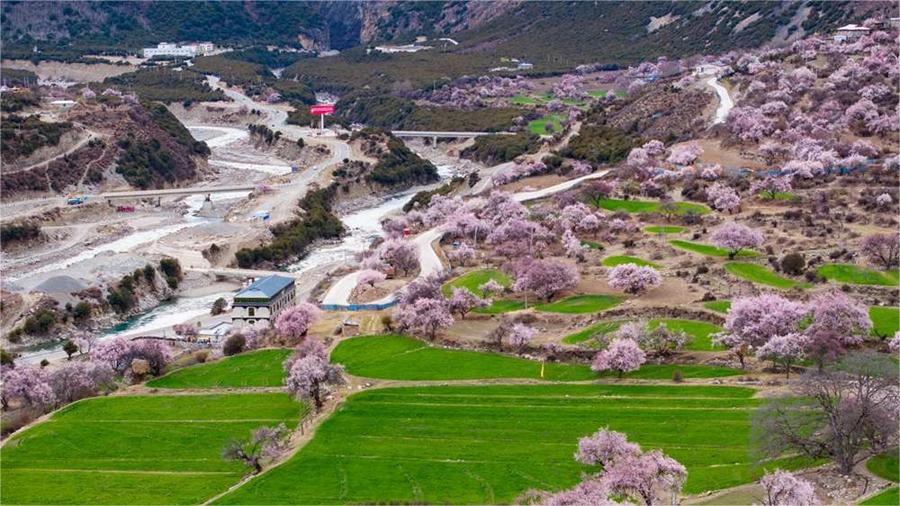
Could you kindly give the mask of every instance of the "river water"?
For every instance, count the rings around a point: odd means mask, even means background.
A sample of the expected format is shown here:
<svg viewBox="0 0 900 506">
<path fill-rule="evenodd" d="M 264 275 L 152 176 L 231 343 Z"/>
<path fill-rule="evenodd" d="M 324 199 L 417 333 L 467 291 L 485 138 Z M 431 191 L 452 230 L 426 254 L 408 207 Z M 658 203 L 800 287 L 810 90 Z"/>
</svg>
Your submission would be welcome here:
<svg viewBox="0 0 900 506">
<path fill-rule="evenodd" d="M 340 217 L 349 232 L 338 243 L 319 246 L 302 260 L 288 266 L 287 270 L 294 273 L 303 273 L 328 265 L 353 261 L 355 255 L 368 249 L 372 242 L 383 235 L 380 222 L 383 218 L 401 209 L 421 188 L 416 188 L 387 198 L 374 206 L 361 209 Z M 164 329 L 207 314 L 213 302 L 221 296 L 230 301 L 235 292 L 221 292 L 199 297 L 181 297 L 164 303 L 103 332 L 101 339 L 117 337 L 131 337 L 144 334 L 161 334 Z M 195 215 L 203 206 L 205 195 L 190 195 L 183 200 L 188 205 L 181 222 L 149 230 L 132 233 L 114 241 L 86 250 L 71 258 L 45 266 L 28 274 L 61 270 L 106 251 L 127 252 L 181 230 L 216 220 Z M 250 160 L 235 162 L 221 160 L 222 155 L 233 158 L 233 152 L 225 152 L 228 145 L 246 137 L 247 131 L 226 127 L 191 127 L 195 137 L 205 139 L 212 152 L 210 163 L 219 163 L 233 168 L 256 170 L 271 173 L 287 173 L 291 167 L 262 163 L 254 163 Z M 22 352 L 19 360 L 30 363 L 37 363 L 44 359 L 57 360 L 65 356 L 59 343 L 50 343 Z M 213 201 L 240 198 L 250 193 L 245 191 L 210 195 Z M 441 165 L 437 168 L 442 182 L 455 172 L 452 166 Z"/>
</svg>

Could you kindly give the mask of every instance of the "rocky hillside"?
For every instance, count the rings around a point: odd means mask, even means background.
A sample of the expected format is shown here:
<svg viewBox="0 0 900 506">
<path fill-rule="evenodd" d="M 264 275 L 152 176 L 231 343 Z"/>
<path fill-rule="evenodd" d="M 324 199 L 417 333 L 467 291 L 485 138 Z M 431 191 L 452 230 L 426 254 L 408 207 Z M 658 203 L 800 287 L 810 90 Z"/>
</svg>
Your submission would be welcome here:
<svg viewBox="0 0 900 506">
<path fill-rule="evenodd" d="M 5 169 L 0 177 L 0 190 L 5 198 L 49 192 L 64 193 L 95 188 L 102 185 L 119 187 L 124 184 L 136 188 L 168 187 L 196 180 L 205 168 L 205 158 L 210 153 L 205 143 L 195 141 L 181 123 L 161 104 L 152 102 L 138 103 L 129 97 L 99 96 L 95 99 L 82 99 L 61 123 L 45 123 L 33 118 L 23 120 L 12 116 L 4 119 L 4 137 L 19 141 L 10 144 L 19 150 L 38 142 L 49 143 L 60 128 L 75 124 L 91 135 L 67 152 L 39 163 L 15 169 Z"/>
<path fill-rule="evenodd" d="M 379 41 L 410 40 L 415 35 L 450 35 L 463 42 L 460 50 L 504 53 L 543 62 L 561 64 L 582 61 L 632 62 L 646 55 L 680 56 L 704 46 L 710 53 L 737 46 L 746 47 L 826 29 L 876 14 L 896 15 L 896 2 L 853 2 L 787 1 L 749 2 L 524 2 L 512 1 L 478 2 L 447 1 L 431 2 L 349 2 L 335 1 L 313 2 L 88 2 L 10 1 L 3 4 L 1 17 L 5 57 L 30 57 L 35 44 L 49 57 L 72 58 L 89 53 L 127 51 L 164 40 L 185 41 L 207 40 L 234 46 L 269 44 L 301 46 L 312 49 L 343 49 Z"/>
</svg>

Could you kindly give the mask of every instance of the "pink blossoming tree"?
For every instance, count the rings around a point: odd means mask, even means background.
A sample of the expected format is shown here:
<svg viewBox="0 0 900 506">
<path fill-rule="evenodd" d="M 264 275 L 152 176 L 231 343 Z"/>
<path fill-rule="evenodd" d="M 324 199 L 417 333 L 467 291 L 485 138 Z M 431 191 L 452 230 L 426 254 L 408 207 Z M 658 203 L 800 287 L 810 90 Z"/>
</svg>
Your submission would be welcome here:
<svg viewBox="0 0 900 506">
<path fill-rule="evenodd" d="M 661 285 L 662 279 L 657 270 L 649 266 L 641 266 L 631 263 L 627 263 L 616 266 L 609 270 L 607 275 L 608 283 L 611 287 L 621 290 L 629 294 L 639 294 Z"/>
<path fill-rule="evenodd" d="M 597 353 L 592 362 L 591 369 L 598 373 L 609 370 L 616 372 L 621 379 L 624 373 L 636 370 L 646 361 L 646 356 L 637 343 L 630 339 L 616 339 L 611 342 L 608 348 Z"/>
<path fill-rule="evenodd" d="M 748 227 L 734 222 L 727 222 L 719 227 L 711 234 L 711 240 L 715 246 L 729 250 L 728 254 L 730 259 L 734 258 L 743 250 L 757 248 L 762 245 L 763 241 L 762 233 L 757 230 Z"/>
<path fill-rule="evenodd" d="M 275 329 L 281 336 L 296 340 L 301 339 L 305 337 L 311 325 L 318 321 L 321 316 L 321 312 L 317 306 L 307 302 L 302 302 L 281 312 L 275 322 Z"/>
<path fill-rule="evenodd" d="M 767 473 L 760 481 L 765 493 L 762 503 L 763 506 L 812 506 L 818 503 L 811 482 L 798 478 L 791 473 L 777 468 L 773 473 Z"/>
</svg>

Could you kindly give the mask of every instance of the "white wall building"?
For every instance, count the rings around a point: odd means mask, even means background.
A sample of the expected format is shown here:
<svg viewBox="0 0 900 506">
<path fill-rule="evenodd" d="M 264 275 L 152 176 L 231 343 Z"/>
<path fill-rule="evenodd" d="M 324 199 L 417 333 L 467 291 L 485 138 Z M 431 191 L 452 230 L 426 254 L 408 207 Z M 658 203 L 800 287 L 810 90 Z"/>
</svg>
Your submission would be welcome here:
<svg viewBox="0 0 900 506">
<path fill-rule="evenodd" d="M 863 26 L 853 24 L 850 24 L 837 28 L 832 39 L 836 42 L 854 41 L 859 38 L 870 33 L 870 29 Z"/>
<path fill-rule="evenodd" d="M 194 57 L 194 56 L 207 54 L 213 52 L 215 48 L 214 44 L 209 42 L 186 44 L 188 45 L 178 45 L 173 43 L 161 42 L 154 48 L 143 48 L 143 54 L 145 58 L 151 58 L 157 56 Z"/>
<path fill-rule="evenodd" d="M 258 279 L 235 295 L 232 305 L 232 323 L 235 328 L 266 326 L 273 322 L 283 310 L 295 304 L 295 279 L 276 275 L 266 277 Z"/>
</svg>

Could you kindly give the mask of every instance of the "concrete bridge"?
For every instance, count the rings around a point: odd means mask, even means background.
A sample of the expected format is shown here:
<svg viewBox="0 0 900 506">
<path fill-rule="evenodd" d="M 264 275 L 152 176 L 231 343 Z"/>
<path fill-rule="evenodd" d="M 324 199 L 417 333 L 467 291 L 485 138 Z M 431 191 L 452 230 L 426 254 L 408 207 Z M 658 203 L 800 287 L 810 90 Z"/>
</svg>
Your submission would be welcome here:
<svg viewBox="0 0 900 506">
<path fill-rule="evenodd" d="M 137 199 L 141 198 L 173 196 L 185 195 L 223 193 L 246 191 L 252 191 L 256 188 L 256 184 L 246 184 L 242 185 L 234 185 L 210 187 L 189 187 L 164 189 L 142 190 L 107 192 L 95 195 L 90 197 L 97 199 L 105 199 L 110 201 L 117 199 Z"/>
<path fill-rule="evenodd" d="M 402 138 L 431 138 L 434 144 L 440 138 L 452 138 L 456 139 L 463 138 L 470 138 L 486 136 L 507 135 L 516 135 L 511 132 L 479 132 L 457 131 L 417 131 L 395 130 L 391 132 L 395 137 Z"/>
</svg>

